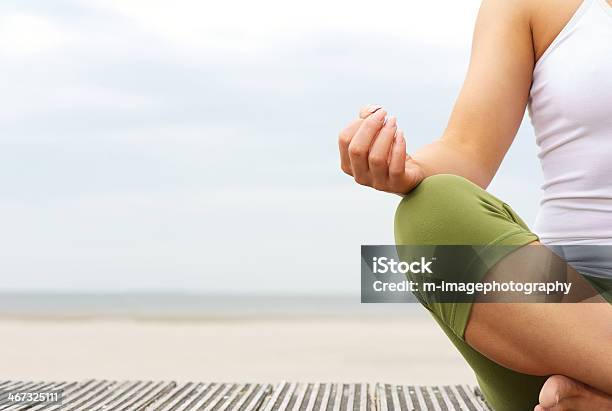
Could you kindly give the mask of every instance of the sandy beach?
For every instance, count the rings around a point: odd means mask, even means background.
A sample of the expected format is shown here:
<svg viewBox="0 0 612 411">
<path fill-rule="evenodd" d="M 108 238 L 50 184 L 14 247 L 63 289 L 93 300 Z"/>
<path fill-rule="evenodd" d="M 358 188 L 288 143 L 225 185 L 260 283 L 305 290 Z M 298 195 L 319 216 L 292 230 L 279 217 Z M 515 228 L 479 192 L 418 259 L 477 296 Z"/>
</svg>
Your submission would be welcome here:
<svg viewBox="0 0 612 411">
<path fill-rule="evenodd" d="M 335 316 L 263 317 L 246 319 L 226 318 L 191 320 L 67 319 L 28 319 L 6 318 L 0 320 L 0 345 L 3 353 L 2 378 L 36 380 L 64 380 L 92 378 L 256 382 L 303 381 L 381 382 L 411 384 L 474 383 L 472 373 L 449 342 L 424 311 L 408 315 L 359 317 L 354 315 Z"/>
</svg>

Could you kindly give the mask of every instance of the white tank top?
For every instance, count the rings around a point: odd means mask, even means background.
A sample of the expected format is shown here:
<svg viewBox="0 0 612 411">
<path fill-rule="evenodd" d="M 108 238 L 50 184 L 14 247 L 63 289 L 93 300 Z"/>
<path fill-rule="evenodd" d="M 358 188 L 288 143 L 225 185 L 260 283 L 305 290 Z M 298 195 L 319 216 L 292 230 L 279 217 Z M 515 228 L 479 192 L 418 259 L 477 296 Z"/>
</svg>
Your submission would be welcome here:
<svg viewBox="0 0 612 411">
<path fill-rule="evenodd" d="M 542 201 L 534 229 L 544 244 L 612 244 L 612 7 L 604 0 L 585 0 L 567 25 L 536 64 L 529 102 L 529 112 L 535 132 L 544 179 Z"/>
</svg>

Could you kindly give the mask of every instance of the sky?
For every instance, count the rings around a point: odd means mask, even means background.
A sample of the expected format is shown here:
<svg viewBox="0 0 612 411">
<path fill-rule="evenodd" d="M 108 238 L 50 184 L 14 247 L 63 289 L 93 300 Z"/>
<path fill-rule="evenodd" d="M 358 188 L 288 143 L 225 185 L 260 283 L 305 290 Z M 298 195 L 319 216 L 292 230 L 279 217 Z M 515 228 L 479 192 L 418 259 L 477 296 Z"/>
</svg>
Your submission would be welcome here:
<svg viewBox="0 0 612 411">
<path fill-rule="evenodd" d="M 409 152 L 441 135 L 466 71 L 478 1 L 322 1 L 157 1 L 145 0 L 69 1 L 19 0 L 0 3 L 0 291 L 76 291 L 99 292 L 154 291 L 213 293 L 359 293 L 360 245 L 393 243 L 393 216 L 399 197 L 358 186 L 338 169 L 337 134 L 365 104 L 383 104 L 407 134 Z M 510 204 L 531 224 L 537 212 L 541 177 L 532 130 L 527 119 L 490 190 Z"/>
</svg>

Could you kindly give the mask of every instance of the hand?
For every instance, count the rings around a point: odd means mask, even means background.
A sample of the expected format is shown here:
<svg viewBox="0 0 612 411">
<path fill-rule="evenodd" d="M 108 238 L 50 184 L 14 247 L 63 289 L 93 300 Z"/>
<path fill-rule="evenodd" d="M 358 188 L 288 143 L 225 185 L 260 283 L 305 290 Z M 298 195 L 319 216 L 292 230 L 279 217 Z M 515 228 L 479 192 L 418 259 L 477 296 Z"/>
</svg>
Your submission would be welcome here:
<svg viewBox="0 0 612 411">
<path fill-rule="evenodd" d="M 385 121 L 387 113 L 381 106 L 369 106 L 361 110 L 359 118 L 354 120 L 339 134 L 339 145 L 342 170 L 347 174 L 353 176 L 358 184 L 369 186 L 377 190 L 399 194 L 406 194 L 419 184 L 424 178 L 424 171 L 406 152 L 406 143 L 403 131 L 397 128 L 397 120 L 393 115 Z"/>
</svg>

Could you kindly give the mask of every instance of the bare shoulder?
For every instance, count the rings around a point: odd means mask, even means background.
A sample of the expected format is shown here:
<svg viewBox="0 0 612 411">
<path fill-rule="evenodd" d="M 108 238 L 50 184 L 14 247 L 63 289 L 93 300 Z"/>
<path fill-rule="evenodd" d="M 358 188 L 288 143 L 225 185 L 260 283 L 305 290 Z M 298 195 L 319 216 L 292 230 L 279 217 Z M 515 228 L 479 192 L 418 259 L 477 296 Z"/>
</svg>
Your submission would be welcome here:
<svg viewBox="0 0 612 411">
<path fill-rule="evenodd" d="M 525 41 L 529 40 L 532 45 L 534 60 L 538 60 L 562 30 L 581 5 L 584 0 L 483 0 L 480 12 L 480 17 L 488 31 L 502 25 L 513 27 L 507 33 Z"/>
<path fill-rule="evenodd" d="M 540 58 L 571 19 L 578 9 L 584 0 L 529 0 L 528 3 L 530 18 L 530 23 L 533 37 L 534 49 L 536 60 Z"/>
</svg>

